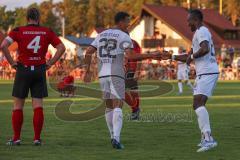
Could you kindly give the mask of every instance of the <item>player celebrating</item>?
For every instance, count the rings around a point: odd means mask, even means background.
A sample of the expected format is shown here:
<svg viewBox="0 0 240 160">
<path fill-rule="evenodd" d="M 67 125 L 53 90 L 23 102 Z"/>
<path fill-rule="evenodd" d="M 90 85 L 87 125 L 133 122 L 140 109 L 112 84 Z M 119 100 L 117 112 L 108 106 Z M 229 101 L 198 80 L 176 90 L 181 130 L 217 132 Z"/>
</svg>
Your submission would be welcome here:
<svg viewBox="0 0 240 160">
<path fill-rule="evenodd" d="M 190 81 L 189 82 L 189 77 L 188 75 L 189 71 L 189 67 L 186 63 L 182 62 L 179 61 L 177 67 L 178 71 L 177 69 L 177 75 L 178 83 L 179 93 L 178 93 L 179 95 L 183 93 L 183 86 L 182 81 L 186 81 L 185 82 L 191 89 L 192 91 L 193 89 L 193 87 Z M 180 46 L 178 51 L 178 55 L 181 55 L 188 54 L 184 52 L 184 48 L 181 46 Z"/>
<path fill-rule="evenodd" d="M 44 121 L 43 106 L 43 98 L 48 96 L 46 80 L 46 70 L 56 63 L 57 61 L 65 51 L 65 47 L 60 40 L 52 30 L 48 28 L 39 25 L 40 17 L 39 11 L 35 8 L 30 8 L 27 12 L 27 16 L 26 16 L 28 24 L 26 26 L 18 27 L 12 30 L 2 43 L 1 48 L 6 58 L 12 67 L 17 70 L 15 78 L 12 95 L 14 98 L 14 103 L 12 115 L 12 125 L 14 134 L 7 144 L 10 145 L 20 145 L 21 140 L 20 139 L 21 130 L 23 122 L 23 110 L 25 99 L 28 95 L 29 89 L 31 92 L 32 101 L 32 105 L 34 112 L 33 118 L 34 136 L 34 145 L 41 145 L 41 141 L 40 136 Z M 19 61 L 15 62 L 9 53 L 8 46 L 15 41 L 18 43 L 19 49 L 18 47 L 19 53 L 18 60 Z M 54 57 L 47 62 L 46 62 L 45 58 L 48 48 L 50 44 L 54 46 L 57 50 Z"/>
<path fill-rule="evenodd" d="M 123 115 L 122 111 L 123 101 L 125 97 L 125 84 L 124 57 L 124 53 L 127 59 L 137 60 L 141 60 L 151 58 L 159 58 L 159 55 L 155 54 L 134 54 L 132 50 L 133 46 L 132 41 L 128 34 L 126 33 L 129 25 L 130 19 L 130 15 L 124 12 L 120 12 L 115 15 L 115 21 L 116 27 L 106 30 L 99 34 L 93 42 L 90 47 L 88 47 L 85 55 L 86 73 L 84 80 L 86 82 L 90 82 L 91 78 L 90 64 L 91 64 L 92 55 L 97 51 L 97 55 L 99 66 L 98 71 L 99 78 L 101 89 L 103 93 L 103 98 L 106 103 L 106 109 L 105 116 L 107 124 L 111 137 L 111 141 L 113 148 L 120 149 L 124 148 L 120 141 L 120 135 L 122 127 L 123 119 Z"/>
<path fill-rule="evenodd" d="M 132 109 L 131 120 L 135 120 L 139 119 L 140 109 L 139 105 L 140 103 L 140 99 L 138 91 L 138 83 L 135 75 L 139 73 L 140 63 L 139 63 L 135 60 L 126 60 L 125 71 L 126 69 L 126 77 L 125 75 L 126 80 L 125 81 L 126 89 L 129 89 L 129 92 L 126 92 L 125 95 L 125 101 L 131 108 Z M 132 38 L 133 46 L 133 53 L 136 54 L 141 54 L 141 48 L 138 43 L 134 40 Z"/>
<path fill-rule="evenodd" d="M 188 23 L 190 28 L 192 32 L 195 32 L 193 37 L 192 44 L 192 51 L 191 55 L 175 55 L 171 56 L 169 53 L 166 57 L 162 56 L 163 59 L 170 57 L 174 60 L 185 62 L 189 64 L 193 61 L 195 61 L 195 65 L 196 71 L 197 76 L 195 81 L 194 92 L 193 106 L 197 116 L 199 127 L 201 131 L 202 138 L 201 143 L 197 146 L 201 147 L 196 152 L 203 152 L 211 149 L 217 146 L 217 142 L 212 137 L 210 124 L 208 112 L 206 108 L 206 103 L 208 99 L 212 94 L 217 82 L 219 74 L 219 71 L 215 56 L 215 52 L 211 34 L 207 28 L 202 24 L 203 18 L 203 13 L 199 10 L 192 10 L 188 16 Z"/>
</svg>

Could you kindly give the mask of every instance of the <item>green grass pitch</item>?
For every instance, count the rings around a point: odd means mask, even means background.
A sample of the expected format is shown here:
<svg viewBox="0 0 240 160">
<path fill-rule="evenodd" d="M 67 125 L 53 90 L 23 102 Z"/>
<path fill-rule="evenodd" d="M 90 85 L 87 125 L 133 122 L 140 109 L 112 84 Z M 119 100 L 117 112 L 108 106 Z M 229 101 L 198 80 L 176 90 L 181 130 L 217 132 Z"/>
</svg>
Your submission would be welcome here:
<svg viewBox="0 0 240 160">
<path fill-rule="evenodd" d="M 196 146 L 200 140 L 200 135 L 195 114 L 191 108 L 192 99 L 191 92 L 186 86 L 184 89 L 185 93 L 178 97 L 175 90 L 163 96 L 144 98 L 141 100 L 142 118 L 139 122 L 130 122 L 126 115 L 131 112 L 128 106 L 124 105 L 124 113 L 125 117 L 121 140 L 126 149 L 120 151 L 112 149 L 106 124 L 104 117 L 88 122 L 68 122 L 59 120 L 54 113 L 55 104 L 61 100 L 58 94 L 52 90 L 49 90 L 49 98 L 45 99 L 45 125 L 43 131 L 42 138 L 44 143 L 41 147 L 32 145 L 33 132 L 32 121 L 32 109 L 29 99 L 27 102 L 24 111 L 24 125 L 22 131 L 22 145 L 11 147 L 4 145 L 12 135 L 11 122 L 11 111 L 12 105 L 11 94 L 12 86 L 10 81 L 0 81 L 0 160 L 66 160 L 70 159 L 75 160 L 154 160 L 239 160 L 240 158 L 240 81 L 226 82 L 219 82 L 213 96 L 208 102 L 207 106 L 209 111 L 212 127 L 213 135 L 219 144 L 217 148 L 205 153 L 196 153 L 197 148 Z M 82 107 L 75 106 L 70 109 L 74 113 L 81 112 L 99 103 L 98 100 L 80 97 L 81 98 L 74 98 Z M 171 82 L 177 88 L 176 82 Z"/>
</svg>

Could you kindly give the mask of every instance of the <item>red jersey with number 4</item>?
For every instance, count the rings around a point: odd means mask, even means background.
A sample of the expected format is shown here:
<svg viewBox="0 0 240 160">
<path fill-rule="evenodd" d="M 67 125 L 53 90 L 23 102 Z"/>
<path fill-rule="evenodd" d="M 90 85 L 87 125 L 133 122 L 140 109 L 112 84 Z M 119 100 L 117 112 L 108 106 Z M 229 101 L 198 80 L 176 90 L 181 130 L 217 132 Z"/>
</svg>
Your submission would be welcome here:
<svg viewBox="0 0 240 160">
<path fill-rule="evenodd" d="M 10 42 L 16 41 L 18 44 L 18 54 L 19 52 L 18 58 L 18 62 L 28 66 L 36 66 L 47 63 L 45 58 L 48 48 L 50 44 L 54 47 L 55 47 L 62 42 L 61 41 L 57 36 L 51 29 L 37 25 L 28 25 L 26 26 L 18 27 L 12 30 L 9 34 L 7 38 Z"/>
</svg>

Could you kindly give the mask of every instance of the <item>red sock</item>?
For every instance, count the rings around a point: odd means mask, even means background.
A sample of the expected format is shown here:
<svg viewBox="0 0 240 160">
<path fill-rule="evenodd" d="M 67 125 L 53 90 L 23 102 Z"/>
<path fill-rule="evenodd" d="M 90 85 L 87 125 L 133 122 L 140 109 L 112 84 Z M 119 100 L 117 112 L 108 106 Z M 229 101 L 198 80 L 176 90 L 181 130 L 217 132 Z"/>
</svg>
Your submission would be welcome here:
<svg viewBox="0 0 240 160">
<path fill-rule="evenodd" d="M 34 131 L 34 140 L 40 140 L 40 137 L 44 121 L 44 119 L 43 108 L 41 107 L 37 107 L 39 108 L 35 108 L 34 111 L 33 121 Z"/>
<path fill-rule="evenodd" d="M 133 92 L 135 91 L 129 93 L 131 94 L 133 101 L 133 103 L 131 107 L 132 108 L 132 112 L 134 112 L 138 110 L 139 108 L 139 96 L 138 92 Z"/>
<path fill-rule="evenodd" d="M 125 102 L 131 107 L 132 111 L 133 112 L 137 111 L 139 107 L 139 94 L 137 92 L 133 92 L 131 90 L 129 95 L 129 93 L 125 93 Z"/>
<path fill-rule="evenodd" d="M 125 101 L 131 108 L 132 104 L 132 98 L 130 94 L 126 92 L 125 95 Z"/>
<path fill-rule="evenodd" d="M 20 138 L 22 125 L 23 123 L 23 111 L 20 109 L 16 110 L 15 109 L 12 113 L 12 127 L 14 132 L 13 141 L 19 140 Z"/>
</svg>

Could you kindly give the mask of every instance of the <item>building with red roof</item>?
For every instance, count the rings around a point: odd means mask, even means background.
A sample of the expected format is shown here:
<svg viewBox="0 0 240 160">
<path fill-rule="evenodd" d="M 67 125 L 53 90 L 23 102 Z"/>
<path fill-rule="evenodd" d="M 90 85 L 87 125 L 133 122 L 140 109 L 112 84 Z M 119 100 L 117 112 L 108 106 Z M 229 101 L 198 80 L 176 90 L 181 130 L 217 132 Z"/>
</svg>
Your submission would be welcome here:
<svg viewBox="0 0 240 160">
<path fill-rule="evenodd" d="M 190 29 L 187 23 L 188 9 L 182 7 L 153 5 L 145 4 L 142 8 L 141 16 L 136 20 L 134 20 L 133 24 L 130 28 L 130 33 L 131 37 L 137 41 L 142 46 L 143 50 L 147 50 L 156 49 L 156 47 L 162 47 L 170 49 L 177 51 L 178 46 L 183 46 L 186 48 L 190 48 L 193 34 Z M 204 17 L 204 26 L 208 27 L 213 37 L 213 40 L 217 49 L 221 47 L 222 44 L 230 45 L 237 49 L 240 49 L 240 29 L 232 25 L 232 23 L 223 16 L 219 14 L 216 10 L 210 9 L 204 9 L 202 10 Z"/>
</svg>

